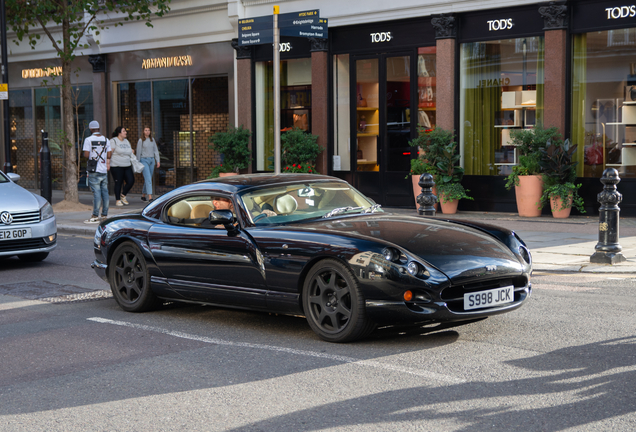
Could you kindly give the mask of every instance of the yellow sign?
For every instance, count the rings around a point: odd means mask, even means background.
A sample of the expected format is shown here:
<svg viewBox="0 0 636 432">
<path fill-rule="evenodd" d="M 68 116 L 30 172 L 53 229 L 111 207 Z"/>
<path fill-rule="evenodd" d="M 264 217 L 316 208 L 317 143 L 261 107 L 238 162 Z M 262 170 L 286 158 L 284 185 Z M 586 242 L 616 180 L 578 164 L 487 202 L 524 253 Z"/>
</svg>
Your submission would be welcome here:
<svg viewBox="0 0 636 432">
<path fill-rule="evenodd" d="M 50 67 L 34 69 L 22 69 L 22 79 L 39 78 L 48 77 L 52 75 L 62 76 L 62 66 L 56 67 Z"/>
<path fill-rule="evenodd" d="M 193 65 L 192 58 L 189 54 L 185 56 L 161 57 L 162 58 L 142 59 L 142 69 L 163 68 L 172 67 L 191 66 Z"/>
<path fill-rule="evenodd" d="M 8 98 L 8 84 L 5 83 L 1 83 L 0 86 L 0 100 L 7 100 Z"/>
</svg>

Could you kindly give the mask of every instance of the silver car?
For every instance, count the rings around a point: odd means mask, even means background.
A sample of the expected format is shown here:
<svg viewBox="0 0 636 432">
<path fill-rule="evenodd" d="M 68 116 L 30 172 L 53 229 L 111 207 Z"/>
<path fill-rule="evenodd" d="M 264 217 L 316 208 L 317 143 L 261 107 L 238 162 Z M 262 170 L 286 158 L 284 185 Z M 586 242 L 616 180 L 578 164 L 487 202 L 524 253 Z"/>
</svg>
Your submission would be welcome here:
<svg viewBox="0 0 636 432">
<path fill-rule="evenodd" d="M 17 255 L 23 261 L 35 262 L 44 260 L 57 245 L 57 230 L 56 221 L 52 207 L 44 198 L 29 191 L 16 184 L 20 176 L 13 173 L 6 174 L 0 171 L 0 258 Z"/>
</svg>

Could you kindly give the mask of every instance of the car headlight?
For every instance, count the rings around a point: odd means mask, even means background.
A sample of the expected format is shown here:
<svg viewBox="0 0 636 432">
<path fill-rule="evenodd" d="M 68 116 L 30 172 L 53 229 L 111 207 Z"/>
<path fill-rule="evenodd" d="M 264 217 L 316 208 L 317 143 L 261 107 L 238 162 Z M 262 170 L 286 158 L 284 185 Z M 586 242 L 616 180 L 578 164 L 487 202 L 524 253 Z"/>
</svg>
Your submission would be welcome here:
<svg viewBox="0 0 636 432">
<path fill-rule="evenodd" d="M 54 213 L 51 205 L 47 202 L 41 207 L 40 212 L 40 220 L 43 221 L 48 219 L 54 217 Z"/>
<path fill-rule="evenodd" d="M 421 264 L 417 262 L 413 261 L 410 261 L 407 266 L 407 270 L 409 274 L 415 277 L 420 277 L 427 278 L 430 276 L 430 272 Z"/>
</svg>

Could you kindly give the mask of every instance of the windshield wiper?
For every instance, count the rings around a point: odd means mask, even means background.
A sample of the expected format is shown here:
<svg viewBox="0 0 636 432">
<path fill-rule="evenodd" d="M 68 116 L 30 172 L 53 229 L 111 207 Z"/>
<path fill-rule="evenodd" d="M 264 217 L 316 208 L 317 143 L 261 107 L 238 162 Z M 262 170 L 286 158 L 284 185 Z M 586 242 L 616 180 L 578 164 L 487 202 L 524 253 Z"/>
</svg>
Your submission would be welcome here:
<svg viewBox="0 0 636 432">
<path fill-rule="evenodd" d="M 353 210 L 361 210 L 364 208 L 360 207 L 354 207 L 349 206 L 345 207 L 335 208 L 323 216 L 323 218 L 329 218 L 333 216 Z"/>
<path fill-rule="evenodd" d="M 374 213 L 378 211 L 380 211 L 381 205 L 379 204 L 375 204 L 367 208 L 362 212 L 364 213 Z"/>
</svg>

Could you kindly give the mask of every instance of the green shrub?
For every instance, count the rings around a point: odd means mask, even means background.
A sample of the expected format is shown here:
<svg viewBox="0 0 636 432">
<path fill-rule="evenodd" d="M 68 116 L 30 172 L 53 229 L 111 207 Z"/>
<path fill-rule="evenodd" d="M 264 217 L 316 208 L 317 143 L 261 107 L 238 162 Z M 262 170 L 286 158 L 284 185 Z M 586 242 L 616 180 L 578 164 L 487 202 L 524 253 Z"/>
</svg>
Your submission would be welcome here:
<svg viewBox="0 0 636 432">
<path fill-rule="evenodd" d="M 219 132 L 215 134 L 208 139 L 211 144 L 209 147 L 223 155 L 223 163 L 213 168 L 208 178 L 213 178 L 218 177 L 220 172 L 239 172 L 239 170 L 247 168 L 251 160 L 251 151 L 249 148 L 249 140 L 252 133 L 241 125 L 237 128 L 230 126 L 227 132 Z"/>
<path fill-rule="evenodd" d="M 306 132 L 298 128 L 294 128 L 286 132 L 281 135 L 281 163 L 283 172 L 292 172 L 291 169 L 300 165 L 305 167 L 309 166 L 314 168 L 310 171 L 295 171 L 298 172 L 315 172 L 316 157 L 324 150 L 317 144 L 317 136 Z M 289 167 L 289 170 L 284 169 Z"/>
</svg>

